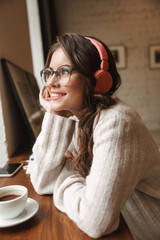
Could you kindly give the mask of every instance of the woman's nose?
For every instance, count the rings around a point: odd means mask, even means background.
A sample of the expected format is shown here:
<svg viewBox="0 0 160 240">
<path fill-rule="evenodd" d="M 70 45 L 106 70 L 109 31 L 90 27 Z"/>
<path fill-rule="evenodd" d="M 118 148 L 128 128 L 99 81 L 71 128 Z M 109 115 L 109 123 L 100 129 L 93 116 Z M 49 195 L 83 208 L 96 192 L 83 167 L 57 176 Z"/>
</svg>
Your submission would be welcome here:
<svg viewBox="0 0 160 240">
<path fill-rule="evenodd" d="M 53 88 L 53 86 L 57 87 L 61 86 L 60 85 L 57 78 L 55 74 L 54 74 L 48 79 L 47 84 L 48 86 L 52 86 Z"/>
</svg>

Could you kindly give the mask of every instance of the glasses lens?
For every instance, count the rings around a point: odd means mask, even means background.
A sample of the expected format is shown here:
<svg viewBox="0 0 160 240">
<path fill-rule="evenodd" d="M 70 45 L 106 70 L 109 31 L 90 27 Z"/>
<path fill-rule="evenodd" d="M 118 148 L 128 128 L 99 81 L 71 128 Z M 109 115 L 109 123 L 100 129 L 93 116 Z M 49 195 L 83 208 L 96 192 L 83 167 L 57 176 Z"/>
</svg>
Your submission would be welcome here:
<svg viewBox="0 0 160 240">
<path fill-rule="evenodd" d="M 62 66 L 62 67 L 58 69 L 57 74 L 58 80 L 61 86 L 64 86 L 68 84 L 70 79 L 71 73 L 71 69 L 70 68 L 66 66 Z"/>
<path fill-rule="evenodd" d="M 46 84 L 49 78 L 52 76 L 52 71 L 51 73 L 50 69 L 44 69 L 41 73 L 41 77 L 43 84 Z"/>
</svg>

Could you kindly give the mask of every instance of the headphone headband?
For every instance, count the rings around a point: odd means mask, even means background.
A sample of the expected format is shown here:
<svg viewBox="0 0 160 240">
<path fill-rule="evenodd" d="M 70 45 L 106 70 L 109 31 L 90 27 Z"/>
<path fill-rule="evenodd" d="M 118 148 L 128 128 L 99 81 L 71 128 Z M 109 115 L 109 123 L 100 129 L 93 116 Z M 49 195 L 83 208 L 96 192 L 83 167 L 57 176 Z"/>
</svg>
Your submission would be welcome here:
<svg viewBox="0 0 160 240">
<path fill-rule="evenodd" d="M 110 69 L 109 68 L 108 57 L 108 55 L 103 45 L 98 41 L 94 39 L 87 37 L 86 38 L 87 40 L 88 38 L 91 42 L 97 49 L 99 53 L 101 61 L 101 69 L 106 70 Z"/>
<path fill-rule="evenodd" d="M 112 78 L 111 74 L 108 71 L 109 67 L 108 56 L 107 52 L 103 45 L 98 41 L 94 39 L 89 37 L 84 37 L 89 40 L 90 40 L 92 44 L 96 47 L 99 53 L 101 62 L 100 67 L 100 69 L 95 72 L 95 76 L 97 83 L 96 81 L 96 86 L 94 90 L 94 92 L 106 93 L 107 92 L 111 89 L 113 81 Z"/>
</svg>

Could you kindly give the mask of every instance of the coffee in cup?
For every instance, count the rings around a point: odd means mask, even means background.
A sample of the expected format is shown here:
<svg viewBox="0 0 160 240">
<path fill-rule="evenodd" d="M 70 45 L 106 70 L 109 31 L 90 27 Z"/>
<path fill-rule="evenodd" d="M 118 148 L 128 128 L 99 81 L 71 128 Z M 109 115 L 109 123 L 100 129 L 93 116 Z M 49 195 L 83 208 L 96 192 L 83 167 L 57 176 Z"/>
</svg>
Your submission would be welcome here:
<svg viewBox="0 0 160 240">
<path fill-rule="evenodd" d="M 9 219 L 17 217 L 24 209 L 26 205 L 26 203 L 28 196 L 28 192 L 27 188 L 21 185 L 11 185 L 9 186 L 8 186 L 0 188 L 0 219 Z"/>
</svg>

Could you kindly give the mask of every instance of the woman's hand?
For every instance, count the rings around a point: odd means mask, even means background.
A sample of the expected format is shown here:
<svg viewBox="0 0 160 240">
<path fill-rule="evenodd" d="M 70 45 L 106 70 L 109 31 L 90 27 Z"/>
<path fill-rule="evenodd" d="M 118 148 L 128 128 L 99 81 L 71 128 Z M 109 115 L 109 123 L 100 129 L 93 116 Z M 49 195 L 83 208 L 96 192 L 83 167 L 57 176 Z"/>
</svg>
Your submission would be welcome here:
<svg viewBox="0 0 160 240">
<path fill-rule="evenodd" d="M 77 158 L 78 154 L 74 151 L 70 152 L 69 150 L 66 150 L 65 155 L 64 153 L 65 159 L 71 159 L 74 160 L 72 159 Z"/>
<path fill-rule="evenodd" d="M 49 92 L 47 88 L 48 87 L 43 86 L 40 91 L 39 96 L 40 103 L 43 108 L 48 112 L 52 113 L 51 104 L 51 97 Z"/>
</svg>

